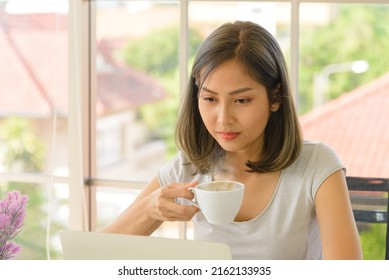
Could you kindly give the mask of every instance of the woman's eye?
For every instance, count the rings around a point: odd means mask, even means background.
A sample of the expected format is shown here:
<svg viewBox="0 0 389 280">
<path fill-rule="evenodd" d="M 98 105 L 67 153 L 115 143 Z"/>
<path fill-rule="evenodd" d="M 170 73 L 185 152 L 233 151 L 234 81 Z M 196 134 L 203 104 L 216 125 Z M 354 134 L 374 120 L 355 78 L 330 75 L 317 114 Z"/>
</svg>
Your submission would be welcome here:
<svg viewBox="0 0 389 280">
<path fill-rule="evenodd" d="M 246 104 L 251 101 L 249 100 L 251 99 L 244 98 L 240 98 L 235 101 L 235 102 L 239 104 Z"/>
<path fill-rule="evenodd" d="M 207 102 L 214 102 L 217 100 L 215 98 L 211 97 L 202 97 L 203 100 Z"/>
</svg>

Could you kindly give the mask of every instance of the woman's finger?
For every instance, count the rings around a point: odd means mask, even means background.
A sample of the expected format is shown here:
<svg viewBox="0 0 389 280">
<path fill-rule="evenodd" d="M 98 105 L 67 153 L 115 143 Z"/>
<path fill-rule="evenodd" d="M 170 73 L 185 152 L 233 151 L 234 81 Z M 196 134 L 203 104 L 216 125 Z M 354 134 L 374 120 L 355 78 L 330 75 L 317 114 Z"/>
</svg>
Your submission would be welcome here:
<svg viewBox="0 0 389 280">
<path fill-rule="evenodd" d="M 164 220 L 183 220 L 187 221 L 191 219 L 199 210 L 197 207 L 190 205 L 182 205 L 170 200 L 159 200 L 156 206 L 156 210 L 159 216 Z"/>
<path fill-rule="evenodd" d="M 172 198 L 170 199 L 175 199 L 179 197 L 186 198 L 190 200 L 194 198 L 193 192 L 188 189 L 191 188 L 198 184 L 197 182 L 191 182 L 193 183 L 178 184 L 174 184 L 161 188 L 161 197 Z"/>
</svg>

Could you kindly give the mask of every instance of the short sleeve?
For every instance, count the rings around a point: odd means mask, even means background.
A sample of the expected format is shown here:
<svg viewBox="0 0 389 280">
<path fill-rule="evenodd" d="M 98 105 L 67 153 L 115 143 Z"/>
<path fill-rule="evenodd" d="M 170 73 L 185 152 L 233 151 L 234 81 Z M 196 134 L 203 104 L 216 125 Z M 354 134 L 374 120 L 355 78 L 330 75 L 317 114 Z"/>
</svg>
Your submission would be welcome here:
<svg viewBox="0 0 389 280">
<path fill-rule="evenodd" d="M 162 166 L 158 172 L 157 176 L 161 186 L 162 186 L 181 181 L 181 170 L 183 161 L 181 152 L 179 153 L 171 159 L 164 165 Z"/>
<path fill-rule="evenodd" d="M 312 178 L 313 181 L 311 193 L 313 199 L 314 199 L 318 190 L 322 184 L 330 175 L 339 170 L 343 170 L 345 172 L 346 170 L 338 155 L 336 153 L 331 147 L 323 143 L 317 143 L 312 147 L 311 154 L 309 159 L 308 168 L 313 175 Z"/>
</svg>

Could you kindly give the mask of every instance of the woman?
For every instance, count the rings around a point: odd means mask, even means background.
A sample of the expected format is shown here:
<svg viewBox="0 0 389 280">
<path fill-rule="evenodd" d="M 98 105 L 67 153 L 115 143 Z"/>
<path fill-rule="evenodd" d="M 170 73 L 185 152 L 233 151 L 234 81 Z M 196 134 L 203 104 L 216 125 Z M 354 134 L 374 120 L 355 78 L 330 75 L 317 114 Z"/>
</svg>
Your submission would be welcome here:
<svg viewBox="0 0 389 280">
<path fill-rule="evenodd" d="M 274 37 L 259 25 L 249 22 L 236 22 L 222 25 L 207 38 L 199 49 L 194 62 L 188 88 L 181 105 L 176 132 L 177 144 L 181 152 L 164 166 L 128 209 L 110 225 L 103 230 L 107 232 L 148 235 L 155 231 L 164 221 L 188 221 L 193 219 L 195 239 L 229 243 L 234 259 L 361 259 L 361 251 L 359 239 L 350 204 L 343 165 L 333 151 L 324 144 L 303 141 L 292 99 L 285 62 L 279 46 Z M 234 223 L 223 225 L 209 224 L 198 208 L 184 201 L 193 199 L 193 194 L 189 189 L 199 183 L 212 180 L 233 180 L 245 183 L 245 192 L 242 205 Z"/>
</svg>

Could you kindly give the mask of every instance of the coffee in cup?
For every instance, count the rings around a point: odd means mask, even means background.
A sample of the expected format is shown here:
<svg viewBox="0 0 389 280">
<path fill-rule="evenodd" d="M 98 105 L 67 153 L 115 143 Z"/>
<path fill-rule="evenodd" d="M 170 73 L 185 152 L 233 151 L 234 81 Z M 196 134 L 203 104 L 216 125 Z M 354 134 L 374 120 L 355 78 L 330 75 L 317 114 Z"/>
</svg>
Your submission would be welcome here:
<svg viewBox="0 0 389 280">
<path fill-rule="evenodd" d="M 214 181 L 210 182 L 202 183 L 191 189 L 195 196 L 194 203 L 202 212 L 210 224 L 227 224 L 233 222 L 242 204 L 244 192 L 244 185 L 241 183 L 233 181 Z"/>
</svg>

